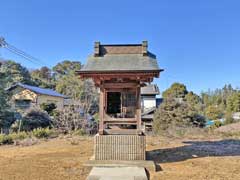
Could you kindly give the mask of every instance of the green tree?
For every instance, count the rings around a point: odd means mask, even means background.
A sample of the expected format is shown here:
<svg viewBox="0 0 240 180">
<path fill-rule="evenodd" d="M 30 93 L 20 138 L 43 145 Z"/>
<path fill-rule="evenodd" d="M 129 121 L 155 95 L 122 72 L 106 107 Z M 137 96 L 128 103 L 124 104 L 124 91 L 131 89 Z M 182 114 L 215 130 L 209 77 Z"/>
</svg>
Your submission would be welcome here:
<svg viewBox="0 0 240 180">
<path fill-rule="evenodd" d="M 57 91 L 72 98 L 76 100 L 80 100 L 83 94 L 84 90 L 83 85 L 84 87 L 84 81 L 79 78 L 78 78 L 73 72 L 68 75 L 63 76 L 62 78 L 57 81 L 56 88 Z"/>
<path fill-rule="evenodd" d="M 57 108 L 56 104 L 52 103 L 42 103 L 40 106 L 41 109 L 45 111 L 50 115 L 53 115 L 54 110 Z"/>
<path fill-rule="evenodd" d="M 5 81 L 6 75 L 5 73 L 1 73 L 0 71 L 0 111 L 2 111 L 6 109 L 7 107 L 7 95 L 4 89 L 5 83 L 6 83 Z"/>
<path fill-rule="evenodd" d="M 6 83 L 6 74 L 1 72 L 0 73 L 0 134 L 2 131 L 2 129 L 9 128 L 12 123 L 13 123 L 14 119 L 14 115 L 9 109 L 9 105 L 8 107 L 7 101 L 8 97 L 5 90 L 4 91 L 4 87 Z"/>
<path fill-rule="evenodd" d="M 212 106 L 208 106 L 205 111 L 206 116 L 210 119 L 213 120 L 219 119 L 223 117 L 223 113 L 222 112 L 220 108 L 219 110 L 219 107 L 215 105 L 210 105 Z"/>
<path fill-rule="evenodd" d="M 70 75 L 71 73 L 77 71 L 75 70 L 80 70 L 82 66 L 80 62 L 76 61 L 73 61 L 66 60 L 62 61 L 63 62 L 57 64 L 57 65 L 53 67 L 53 70 L 55 74 L 56 79 L 58 79 L 66 75 Z"/>
<path fill-rule="evenodd" d="M 193 106 L 190 105 L 186 102 L 181 102 L 181 103 L 175 100 L 176 99 L 166 98 L 168 99 L 164 99 L 164 101 L 156 111 L 155 110 L 154 117 L 153 126 L 154 132 L 158 134 L 164 132 L 168 129 L 172 127 L 182 127 L 199 126 L 203 126 L 205 119 L 197 113 Z"/>
<path fill-rule="evenodd" d="M 180 83 L 175 83 L 173 84 L 172 84 L 170 88 L 163 92 L 162 96 L 164 97 L 162 98 L 184 98 L 187 94 L 188 93 L 187 89 L 185 85 Z"/>
<path fill-rule="evenodd" d="M 191 91 L 187 93 L 185 97 L 186 101 L 191 105 L 196 105 L 200 103 L 201 103 L 201 98 L 196 94 Z"/>
<path fill-rule="evenodd" d="M 236 112 L 240 112 L 240 93 L 236 93 L 235 96 L 234 105 L 233 103 L 234 107 L 234 111 Z"/>
<path fill-rule="evenodd" d="M 79 102 L 86 112 L 89 112 L 91 108 L 97 104 L 98 100 L 98 94 L 93 82 L 94 81 L 88 80 L 82 80 L 79 78 L 73 73 L 73 72 L 68 75 L 63 76 L 57 83 L 56 88 L 57 91 L 72 98 L 74 100 Z"/>
<path fill-rule="evenodd" d="M 84 114 L 87 115 L 87 113 L 94 113 L 93 109 L 97 110 L 98 106 L 97 107 L 98 101 L 98 94 L 96 89 L 92 80 L 83 80 L 78 77 L 75 73 L 76 70 L 80 70 L 81 68 L 81 64 L 80 62 L 70 61 L 64 61 L 62 62 L 57 64 L 53 69 L 54 72 L 57 80 L 56 83 L 56 90 L 61 93 L 70 97 L 75 101 L 71 103 L 79 105 L 84 110 Z"/>
<path fill-rule="evenodd" d="M 36 84 L 38 86 L 45 88 L 49 88 L 54 89 L 55 87 L 55 81 L 52 75 L 52 73 L 51 69 L 48 69 L 50 68 L 44 66 L 39 69 L 38 69 L 31 71 L 31 75 L 32 79 Z"/>
<path fill-rule="evenodd" d="M 227 110 L 230 112 L 240 112 L 240 92 L 236 92 L 232 94 L 227 100 Z"/>
<path fill-rule="evenodd" d="M 3 85 L 5 88 L 8 87 L 17 82 L 20 82 L 29 84 L 33 84 L 32 80 L 31 82 L 31 77 L 28 70 L 20 64 L 10 60 L 8 61 L 4 61 L 0 68 L 0 72 L 5 74 L 5 83 Z"/>
<path fill-rule="evenodd" d="M 192 92 L 188 92 L 188 93 L 185 97 L 186 102 L 191 106 L 195 108 L 196 111 L 200 114 L 204 114 L 204 106 L 202 102 L 202 99 L 199 97 L 201 96 L 199 96 L 191 91 Z"/>
<path fill-rule="evenodd" d="M 215 91 L 210 91 L 201 93 L 201 97 L 206 110 L 209 106 L 216 106 L 221 110 L 223 114 L 225 114 L 227 113 L 227 109 L 231 109 L 230 107 L 232 102 L 229 102 L 229 98 L 230 98 L 238 91 L 232 87 L 231 84 L 227 84 L 229 85 L 225 85 L 223 88 L 214 90 Z"/>
</svg>

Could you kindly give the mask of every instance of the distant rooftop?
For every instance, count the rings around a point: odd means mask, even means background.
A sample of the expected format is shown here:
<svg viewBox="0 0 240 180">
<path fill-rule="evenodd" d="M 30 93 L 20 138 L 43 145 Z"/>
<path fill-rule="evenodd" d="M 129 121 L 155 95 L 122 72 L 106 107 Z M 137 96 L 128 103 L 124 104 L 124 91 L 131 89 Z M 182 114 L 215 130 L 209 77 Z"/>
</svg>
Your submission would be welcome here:
<svg viewBox="0 0 240 180">
<path fill-rule="evenodd" d="M 86 64 L 79 72 L 101 72 L 122 71 L 148 71 L 159 72 L 161 71 L 159 67 L 158 66 L 156 56 L 148 51 L 148 45 L 147 41 L 143 41 L 142 44 L 100 44 L 100 42 L 95 42 L 93 55 L 89 56 L 89 57 Z"/>
<path fill-rule="evenodd" d="M 141 95 L 158 95 L 160 93 L 159 90 L 158 86 L 155 84 L 150 84 L 141 88 Z"/>
<path fill-rule="evenodd" d="M 25 89 L 27 89 L 36 93 L 39 94 L 47 95 L 52 96 L 65 98 L 69 98 L 68 97 L 57 92 L 51 89 L 47 89 L 34 86 L 32 86 L 20 83 L 16 83 L 16 84 L 7 89 L 7 91 L 11 91 L 11 90 L 16 88 L 17 87 L 21 87 Z"/>
</svg>

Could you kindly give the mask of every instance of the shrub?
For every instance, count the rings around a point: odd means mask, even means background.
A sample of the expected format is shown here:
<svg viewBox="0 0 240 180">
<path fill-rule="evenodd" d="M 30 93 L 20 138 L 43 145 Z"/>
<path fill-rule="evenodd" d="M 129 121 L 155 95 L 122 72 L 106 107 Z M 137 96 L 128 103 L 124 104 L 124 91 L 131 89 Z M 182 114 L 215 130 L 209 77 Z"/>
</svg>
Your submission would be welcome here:
<svg viewBox="0 0 240 180">
<path fill-rule="evenodd" d="M 35 136 L 37 138 L 48 138 L 52 136 L 53 134 L 54 136 L 55 131 L 51 129 L 47 128 L 36 128 L 38 129 L 34 129 L 32 132 L 33 136 Z"/>
<path fill-rule="evenodd" d="M 222 126 L 222 122 L 220 121 L 215 121 L 213 125 L 210 126 L 210 129 L 213 129 L 218 128 Z"/>
<path fill-rule="evenodd" d="M 9 129 L 9 128 L 14 121 L 15 121 L 14 114 L 13 112 L 7 111 L 2 111 L 0 108 L 0 130 L 3 129 Z"/>
<path fill-rule="evenodd" d="M 222 118 L 223 114 L 221 110 L 218 106 L 212 105 L 210 106 L 208 106 L 205 111 L 206 116 L 210 119 L 213 120 L 219 119 Z"/>
<path fill-rule="evenodd" d="M 53 115 L 53 111 L 58 107 L 53 103 L 42 103 L 40 106 L 41 109 L 45 111 L 50 115 L 52 116 Z"/>
<path fill-rule="evenodd" d="M 19 128 L 20 125 L 20 130 L 23 131 L 30 131 L 37 128 L 45 128 L 51 126 L 51 121 L 52 123 L 50 116 L 45 112 L 37 108 L 33 108 L 33 109 L 28 110 L 24 115 L 22 119 L 17 122 Z"/>
<path fill-rule="evenodd" d="M 0 144 L 12 144 L 16 141 L 21 140 L 23 140 L 29 137 L 29 135 L 25 132 L 21 132 L 19 133 L 4 134 L 0 134 Z"/>
<path fill-rule="evenodd" d="M 10 128 L 10 132 L 18 132 L 19 131 L 20 121 L 21 120 L 18 120 L 16 121 L 12 124 Z"/>
<path fill-rule="evenodd" d="M 9 136 L 14 140 L 12 141 L 18 140 L 22 140 L 28 138 L 29 136 L 26 132 L 22 131 L 24 132 L 14 133 L 12 133 L 7 136 Z"/>
<path fill-rule="evenodd" d="M 82 129 L 78 129 L 80 130 L 76 130 L 72 132 L 72 134 L 78 136 L 82 136 L 86 134 L 86 131 Z"/>
<path fill-rule="evenodd" d="M 190 105 L 186 102 L 178 102 L 177 100 L 173 99 L 165 99 L 163 103 L 160 106 L 155 112 L 154 114 L 153 127 L 154 132 L 157 134 L 167 133 L 168 128 L 181 127 L 181 128 L 188 127 L 202 127 L 205 121 L 205 119 L 197 113 L 197 111 Z"/>
<path fill-rule="evenodd" d="M 73 105 L 69 105 L 66 107 L 64 107 L 62 111 L 59 111 L 54 113 L 54 117 L 53 126 L 56 128 L 69 133 L 74 130 L 83 129 L 85 129 L 86 128 L 88 124 L 87 117 L 83 116 L 80 114 L 82 107 L 79 105 L 71 104 Z"/>
<path fill-rule="evenodd" d="M 227 112 L 225 115 L 225 120 L 224 124 L 227 125 L 225 124 L 230 124 L 234 122 L 234 120 L 232 116 L 232 113 L 231 112 Z"/>
<path fill-rule="evenodd" d="M 14 142 L 11 136 L 3 134 L 0 134 L 0 144 L 13 144 Z"/>
</svg>

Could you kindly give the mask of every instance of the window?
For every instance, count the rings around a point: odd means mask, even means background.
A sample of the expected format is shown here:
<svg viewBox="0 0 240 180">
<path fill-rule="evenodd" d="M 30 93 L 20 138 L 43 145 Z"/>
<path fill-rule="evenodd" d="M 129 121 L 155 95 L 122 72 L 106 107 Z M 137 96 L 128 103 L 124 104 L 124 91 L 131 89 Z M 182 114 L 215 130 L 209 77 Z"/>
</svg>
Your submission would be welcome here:
<svg viewBox="0 0 240 180">
<path fill-rule="evenodd" d="M 123 94 L 122 92 L 123 102 L 123 106 L 126 107 L 132 106 L 136 106 L 136 96 L 134 92 L 124 92 Z"/>
<path fill-rule="evenodd" d="M 136 96 L 135 92 L 123 92 L 122 95 L 122 113 L 123 117 L 130 118 L 134 118 L 136 109 Z"/>
<path fill-rule="evenodd" d="M 15 100 L 15 107 L 20 108 L 29 108 L 31 104 L 31 100 Z"/>
</svg>

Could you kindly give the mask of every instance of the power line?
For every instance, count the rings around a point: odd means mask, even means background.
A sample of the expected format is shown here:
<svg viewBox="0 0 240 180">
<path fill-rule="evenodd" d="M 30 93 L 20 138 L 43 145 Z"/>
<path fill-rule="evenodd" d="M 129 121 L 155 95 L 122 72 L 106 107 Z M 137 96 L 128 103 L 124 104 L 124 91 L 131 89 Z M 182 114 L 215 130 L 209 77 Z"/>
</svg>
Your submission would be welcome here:
<svg viewBox="0 0 240 180">
<path fill-rule="evenodd" d="M 25 55 L 26 56 L 32 58 L 30 59 L 37 61 L 35 62 L 39 62 L 43 64 L 47 64 L 46 63 L 37 58 L 36 58 L 21 50 L 12 45 L 11 45 L 8 43 L 7 42 L 8 47 L 9 47 L 18 52 Z"/>
<path fill-rule="evenodd" d="M 8 43 L 7 43 L 3 37 L 0 37 L 0 49 L 1 47 L 6 49 L 12 53 L 13 53 L 31 62 L 32 63 L 39 65 L 46 65 L 46 63 L 37 58 L 34 57 L 23 51 Z"/>
<path fill-rule="evenodd" d="M 43 64 L 38 63 L 35 61 L 34 61 L 30 58 L 26 56 L 25 55 L 15 51 L 15 50 L 12 49 L 8 47 L 6 47 L 4 48 L 11 52 L 29 61 L 34 64 L 41 65 Z"/>
</svg>

